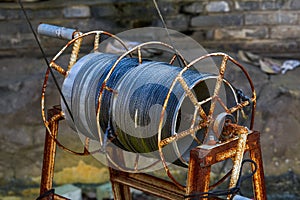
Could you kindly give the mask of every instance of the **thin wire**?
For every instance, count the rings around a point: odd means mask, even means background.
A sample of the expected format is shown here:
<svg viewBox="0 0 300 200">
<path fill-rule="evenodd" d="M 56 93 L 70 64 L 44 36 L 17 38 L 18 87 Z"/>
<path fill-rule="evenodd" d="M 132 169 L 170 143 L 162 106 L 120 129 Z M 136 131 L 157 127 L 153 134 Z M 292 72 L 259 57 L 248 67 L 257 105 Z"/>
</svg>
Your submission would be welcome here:
<svg viewBox="0 0 300 200">
<path fill-rule="evenodd" d="M 21 9 L 23 12 L 27 22 L 32 32 L 37 43 L 45 61 L 52 77 L 56 86 L 63 101 L 66 106 L 66 107 L 73 122 L 74 122 L 74 119 L 69 106 L 68 105 L 66 100 L 62 92 L 60 87 L 59 86 L 57 79 L 56 79 L 52 69 L 44 51 L 38 39 L 36 32 L 35 32 L 27 14 L 25 9 L 21 0 L 18 0 L 19 6 L 20 4 Z"/>
<path fill-rule="evenodd" d="M 241 193 L 241 184 L 246 180 L 252 177 L 256 172 L 258 167 L 256 163 L 252 160 L 250 159 L 247 159 L 243 160 L 241 165 L 240 172 L 239 176 L 238 181 L 235 187 L 230 188 L 226 190 L 216 190 L 205 192 L 195 193 L 187 195 L 185 195 L 185 199 L 187 198 L 198 199 L 202 199 L 214 197 L 225 196 L 232 195 L 236 195 L 237 193 Z M 251 174 L 245 175 L 244 177 L 242 176 L 241 175 L 243 168 L 244 164 L 248 162 L 254 165 L 254 169 Z"/>
<path fill-rule="evenodd" d="M 156 0 L 153 0 L 153 2 L 159 16 L 165 30 L 166 30 L 168 38 L 172 47 L 173 47 L 174 51 L 175 54 L 177 55 L 176 58 L 180 66 L 181 68 L 182 66 L 182 65 L 178 55 L 177 49 L 175 49 L 175 46 L 171 38 L 170 33 L 168 29 L 164 19 L 161 13 L 157 3 Z"/>
</svg>

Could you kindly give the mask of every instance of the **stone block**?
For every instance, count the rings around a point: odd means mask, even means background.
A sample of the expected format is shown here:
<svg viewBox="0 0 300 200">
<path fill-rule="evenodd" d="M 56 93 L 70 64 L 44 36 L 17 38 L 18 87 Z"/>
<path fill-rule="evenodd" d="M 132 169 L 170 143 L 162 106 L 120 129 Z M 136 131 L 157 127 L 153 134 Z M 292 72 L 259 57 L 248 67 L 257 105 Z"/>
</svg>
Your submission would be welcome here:
<svg viewBox="0 0 300 200">
<path fill-rule="evenodd" d="M 235 2 L 234 6 L 236 10 L 243 11 L 248 11 L 255 10 L 259 9 L 260 3 L 261 2 L 255 1 L 235 1 Z"/>
<path fill-rule="evenodd" d="M 96 193 L 97 199 L 101 200 L 104 199 L 113 199 L 114 196 L 113 195 L 112 186 L 110 182 L 103 184 L 97 187 L 96 189 Z"/>
<path fill-rule="evenodd" d="M 98 6 L 92 6 L 91 9 L 91 15 L 96 18 L 108 17 L 112 17 L 117 14 L 117 12 L 116 7 L 115 7 L 112 5 L 102 5 Z"/>
<path fill-rule="evenodd" d="M 273 1 L 265 1 L 261 2 L 261 6 L 260 6 L 262 10 L 276 10 L 284 8 L 285 4 L 284 2 L 286 1 L 283 0 L 277 0 Z"/>
<path fill-rule="evenodd" d="M 3 8 L 5 9 L 0 9 L 0 20 L 5 20 L 20 19 L 22 13 L 18 10 L 14 9 L 7 9 Z"/>
<path fill-rule="evenodd" d="M 206 39 L 207 39 L 206 32 L 204 30 L 200 30 L 198 31 L 194 31 L 191 35 L 192 38 L 197 41 L 197 42 L 202 41 Z"/>
<path fill-rule="evenodd" d="M 55 193 L 64 197 L 69 198 L 67 199 L 78 200 L 82 200 L 82 190 L 79 188 L 75 186 L 70 184 L 65 184 L 67 185 L 63 185 L 55 188 Z"/>
<path fill-rule="evenodd" d="M 300 34 L 300 27 L 298 26 L 275 26 L 271 28 L 271 38 L 278 39 L 298 39 Z"/>
<path fill-rule="evenodd" d="M 298 20 L 298 14 L 294 12 L 281 12 L 279 11 L 274 14 L 275 21 L 274 22 L 274 23 L 279 24 L 297 24 Z"/>
<path fill-rule="evenodd" d="M 175 3 L 171 1 L 171 2 L 162 1 L 158 1 L 158 5 L 163 16 L 174 16 L 178 14 L 180 9 L 180 7 L 178 3 Z M 149 6 L 152 7 L 151 3 Z"/>
<path fill-rule="evenodd" d="M 267 10 L 274 10 L 283 8 L 285 5 L 284 0 L 269 0 L 259 1 L 248 0 L 244 1 L 235 1 L 235 2 L 234 6 L 236 10 L 243 11 L 250 11 Z"/>
<path fill-rule="evenodd" d="M 292 0 L 291 2 L 290 0 L 289 8 L 292 9 L 296 10 L 300 9 L 300 1 L 298 0 Z"/>
<path fill-rule="evenodd" d="M 297 13 L 285 12 L 278 11 L 278 12 L 263 13 L 259 13 L 247 14 L 245 17 L 245 24 L 248 25 L 263 25 L 270 24 L 268 25 L 281 24 L 296 24 L 298 20 L 298 16 Z"/>
<path fill-rule="evenodd" d="M 201 16 L 193 17 L 191 20 L 191 26 L 194 27 L 209 27 L 216 26 L 220 27 L 229 26 L 238 26 L 243 25 L 243 15 L 241 14 L 231 14 L 227 15 L 221 15 L 205 16 Z"/>
<path fill-rule="evenodd" d="M 109 16 L 111 19 L 116 20 L 121 20 L 119 19 L 126 20 L 124 19 L 129 20 L 137 18 L 149 18 L 153 17 L 153 15 L 157 16 L 157 12 L 155 8 L 152 4 L 150 5 L 148 5 L 152 2 L 146 1 L 141 1 L 143 2 L 130 3 L 126 3 L 122 2 L 111 4 L 109 5 L 113 6 L 112 11 L 114 12 L 110 13 L 114 15 Z M 110 15 L 109 11 L 107 11 L 107 17 L 109 13 Z M 162 9 L 161 12 L 163 12 Z"/>
<path fill-rule="evenodd" d="M 171 29 L 173 29 L 179 31 L 186 31 L 188 29 L 189 21 L 189 17 L 185 15 L 178 15 L 176 16 L 165 20 L 166 22 L 167 27 Z"/>
<path fill-rule="evenodd" d="M 28 15 L 30 19 L 54 19 L 61 18 L 63 17 L 62 10 L 61 8 L 57 8 L 51 9 L 48 8 L 44 9 L 40 9 L 30 10 L 26 10 L 27 14 Z M 22 14 L 20 18 L 24 20 L 25 22 L 25 19 L 23 15 Z"/>
<path fill-rule="evenodd" d="M 245 17 L 245 25 L 256 25 L 271 24 L 269 23 L 273 24 L 274 23 L 274 19 L 273 19 L 272 15 L 263 13 L 264 14 L 260 14 L 256 13 L 257 14 L 247 14 Z"/>
<path fill-rule="evenodd" d="M 90 7 L 85 5 L 75 5 L 77 6 L 72 6 L 64 8 L 63 13 L 65 18 L 87 18 L 91 16 L 91 14 Z"/>
<path fill-rule="evenodd" d="M 206 6 L 206 11 L 211 12 L 229 12 L 230 10 L 230 8 L 228 2 L 224 1 L 211 1 L 213 2 L 209 2 Z"/>
<path fill-rule="evenodd" d="M 258 39 L 267 38 L 268 36 L 268 28 L 266 27 L 258 27 L 254 28 L 240 28 L 242 29 L 232 28 L 227 29 L 225 28 L 219 28 L 214 31 L 214 39 L 220 40 L 229 39 Z"/>
<path fill-rule="evenodd" d="M 202 13 L 204 8 L 203 3 L 198 2 L 194 2 L 194 3 L 183 6 L 182 10 L 184 13 L 197 14 Z"/>
</svg>

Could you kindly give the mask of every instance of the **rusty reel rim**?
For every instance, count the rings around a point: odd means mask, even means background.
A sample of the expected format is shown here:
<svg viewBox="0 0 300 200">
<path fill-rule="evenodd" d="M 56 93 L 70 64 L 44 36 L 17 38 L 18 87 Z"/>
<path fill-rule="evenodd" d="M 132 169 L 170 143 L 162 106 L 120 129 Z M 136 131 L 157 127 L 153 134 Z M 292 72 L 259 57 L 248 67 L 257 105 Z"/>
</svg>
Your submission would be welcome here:
<svg viewBox="0 0 300 200">
<path fill-rule="evenodd" d="M 180 161 L 187 166 L 188 166 L 188 161 L 184 158 L 182 156 L 179 151 L 178 146 L 177 140 L 173 140 L 175 141 L 172 141 L 173 147 L 175 147 L 176 153 Z M 223 84 L 227 86 L 231 91 L 233 95 L 235 103 L 238 103 L 238 99 L 237 96 L 234 91 L 235 91 L 231 84 L 226 80 L 224 78 L 223 83 Z M 190 86 L 190 88 L 193 88 L 198 84 L 205 81 L 213 79 L 217 79 L 217 75 L 212 75 L 214 74 L 207 76 Z M 202 123 L 202 127 L 197 130 L 195 130 L 195 132 L 199 130 L 204 128 L 207 132 L 209 128 L 209 124 L 211 119 L 206 119 L 208 120 L 207 123 L 203 122 L 200 123 Z M 197 109 L 195 106 L 194 118 L 192 122 L 191 127 L 190 129 L 194 128 L 196 124 L 195 125 L 197 114 Z M 176 110 L 177 112 L 180 108 L 186 96 L 182 96 L 181 100 L 180 98 L 179 101 L 177 108 L 176 106 Z M 178 115 L 173 120 L 173 125 L 172 130 L 175 132 L 173 133 L 179 134 L 175 131 L 175 127 L 173 127 L 177 125 L 175 123 L 177 120 Z M 188 134 L 192 136 L 194 140 L 198 142 L 199 145 L 203 143 L 194 135 L 196 134 Z M 209 100 L 211 98 L 206 98 L 208 99 L 203 100 L 200 102 L 198 102 L 198 106 L 201 106 Z M 238 120 L 239 113 L 237 113 L 237 117 L 236 117 Z M 215 125 L 216 120 L 214 118 L 213 120 Z M 204 119 L 200 120 L 203 121 L 204 121 Z M 225 113 L 227 112 L 222 112 Z"/>
<path fill-rule="evenodd" d="M 218 52 L 216 53 L 212 53 L 201 56 L 192 61 L 183 68 L 181 72 L 179 72 L 177 76 L 173 81 L 170 88 L 167 96 L 165 99 L 163 107 L 161 112 L 161 116 L 158 131 L 158 143 L 159 153 L 165 169 L 169 177 L 175 184 L 177 186 L 181 189 L 187 188 L 179 183 L 171 173 L 169 168 L 166 163 L 164 154 L 162 150 L 164 146 L 174 142 L 174 141 L 178 140 L 171 136 L 162 140 L 162 129 L 163 121 L 170 95 L 173 90 L 176 83 L 183 79 L 182 74 L 192 66 L 198 62 L 207 58 L 215 56 L 222 56 L 223 58 L 220 68 L 219 75 L 216 75 L 220 80 L 217 79 L 217 83 L 223 81 L 232 88 L 230 84 L 224 78 L 224 73 L 226 69 L 226 65 L 228 60 L 229 60 L 234 64 L 240 68 L 246 76 L 251 88 L 252 92 L 252 98 L 251 100 L 253 104 L 251 123 L 251 130 L 253 126 L 255 108 L 256 102 L 256 95 L 253 83 L 248 73 L 243 66 L 231 57 L 224 53 Z M 214 107 L 212 111 L 210 108 L 209 114 L 206 119 L 203 120 L 193 132 L 195 132 L 203 128 L 207 128 L 207 132 L 209 123 L 210 123 L 214 109 Z M 235 107 L 238 109 L 226 110 L 229 115 L 237 110 L 242 108 L 250 103 L 249 101 L 245 106 L 241 103 Z M 199 106 L 198 110 L 203 108 L 201 106 L 203 103 L 198 102 Z M 210 101 L 214 99 L 211 97 L 203 101 Z M 187 92 L 191 92 L 190 89 L 186 90 L 183 86 L 183 89 Z M 223 74 L 221 74 L 221 68 L 224 68 Z M 182 160 L 184 158 L 178 157 Z M 215 85 L 214 94 L 216 89 Z M 217 96 L 215 93 L 213 96 Z M 188 134 L 186 135 L 192 135 Z M 170 139 L 170 141 L 167 140 Z M 191 129 L 194 127 L 190 128 Z"/>
<path fill-rule="evenodd" d="M 46 96 L 46 90 L 49 77 L 50 70 L 49 67 L 46 71 L 44 78 L 41 95 L 41 111 L 42 119 L 47 131 L 50 136 L 61 149 L 72 154 L 81 156 L 86 155 L 91 155 L 96 153 L 101 152 L 101 148 L 95 150 L 90 152 L 88 149 L 89 142 L 89 138 L 87 136 L 85 143 L 83 152 L 78 152 L 66 147 L 56 138 L 54 136 L 49 126 L 50 121 L 53 120 L 64 119 L 66 114 L 61 111 L 58 116 L 54 116 L 53 118 L 47 120 L 46 113 L 45 104 Z M 78 32 L 75 33 L 76 37 L 71 40 L 64 46 L 61 49 L 52 59 L 50 63 L 50 67 L 55 70 L 66 78 L 67 77 L 70 70 L 71 70 L 72 66 L 65 70 L 61 67 L 59 65 L 55 65 L 55 61 L 61 56 L 63 52 L 67 49 L 74 43 L 75 46 L 76 42 L 81 40 L 85 37 L 92 35 L 95 35 L 93 52 L 98 52 L 99 44 L 101 43 L 100 39 L 100 35 L 103 34 L 108 36 L 116 40 L 128 51 L 128 49 L 125 43 L 120 38 L 115 35 L 105 31 L 99 30 L 95 30 L 97 31 L 91 31 L 86 33 L 82 33 Z M 80 42 L 78 51 L 74 53 L 76 53 L 76 58 L 75 62 L 77 61 L 81 43 Z M 72 57 L 72 53 L 70 59 L 71 62 Z M 130 56 L 132 57 L 131 53 Z"/>
<path fill-rule="evenodd" d="M 210 53 L 203 56 L 197 58 L 188 64 L 187 67 L 188 68 L 192 66 L 198 62 L 206 58 L 211 57 L 218 56 L 222 56 L 224 60 L 225 56 L 228 62 L 228 60 L 230 61 L 236 66 L 240 68 L 246 77 L 248 81 L 252 93 L 251 102 L 252 104 L 253 102 L 252 116 L 251 120 L 250 129 L 251 131 L 253 129 L 254 121 L 254 115 L 256 107 L 256 93 L 252 79 L 251 79 L 249 74 L 245 68 L 237 61 L 233 58 L 227 54 L 222 52 L 218 52 L 214 53 Z M 238 109 L 240 109 L 250 104 L 250 102 L 246 103 L 244 103 L 248 101 L 245 101 L 241 103 L 235 107 L 239 107 Z M 235 109 L 228 113 L 230 114 L 236 111 L 237 109 L 236 109 Z M 226 69 L 226 66 L 225 67 Z"/>
<path fill-rule="evenodd" d="M 109 72 L 103 82 L 98 94 L 98 106 L 96 110 L 96 118 L 99 119 L 100 115 L 100 114 L 103 92 L 105 90 L 115 93 L 117 93 L 117 91 L 113 91 L 112 89 L 106 87 L 106 84 L 114 70 L 122 59 L 129 55 L 132 55 L 133 52 L 137 51 L 139 62 L 139 64 L 142 64 L 143 59 L 142 58 L 142 54 L 141 52 L 142 48 L 153 45 L 156 45 L 165 47 L 170 50 L 174 52 L 174 54 L 169 63 L 169 64 L 173 64 L 173 63 L 177 57 L 182 61 L 186 67 L 187 63 L 183 56 L 181 55 L 179 51 L 172 46 L 166 43 L 159 41 L 148 41 L 150 42 L 145 42 L 138 45 L 132 48 L 120 56 L 119 57 L 112 66 Z M 117 169 L 127 172 L 132 172 L 134 173 L 148 169 L 159 163 L 159 162 L 163 160 L 158 160 L 152 164 L 148 166 L 146 166 L 140 169 L 135 168 L 134 170 L 126 169 L 121 167 L 114 161 L 112 156 L 110 156 L 107 152 L 106 156 L 109 162 L 114 165 Z M 100 140 L 100 144 L 102 147 L 103 143 L 103 140 L 101 134 L 101 129 L 99 120 L 97 120 L 97 125 L 98 133 Z M 138 159 L 139 154 L 137 154 L 136 159 Z M 137 166 L 137 164 L 134 165 Z"/>
</svg>

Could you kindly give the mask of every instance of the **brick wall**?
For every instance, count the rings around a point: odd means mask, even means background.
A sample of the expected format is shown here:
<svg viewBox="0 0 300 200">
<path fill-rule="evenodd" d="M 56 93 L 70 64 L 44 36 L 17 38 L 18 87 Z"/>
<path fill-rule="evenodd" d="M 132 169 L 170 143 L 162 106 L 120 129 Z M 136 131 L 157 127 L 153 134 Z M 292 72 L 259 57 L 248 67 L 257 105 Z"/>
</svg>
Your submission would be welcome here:
<svg viewBox="0 0 300 200">
<path fill-rule="evenodd" d="M 299 57 L 298 53 L 300 48 L 300 39 L 299 35 L 300 31 L 300 11 L 299 13 L 300 4 L 299 0 L 219 0 L 215 1 L 195 1 L 188 5 L 183 5 L 182 12 L 186 13 L 190 16 L 190 21 L 188 29 L 194 38 L 201 42 L 204 46 L 235 51 L 241 49 L 248 50 L 263 54 L 292 57 L 295 56 Z"/>
<path fill-rule="evenodd" d="M 256 53 L 286 57 L 299 57 L 298 52 L 300 49 L 300 0 L 160 0 L 158 3 L 164 17 L 169 28 L 181 31 L 193 37 L 201 44 L 205 47 L 215 49 L 221 51 L 236 51 L 242 49 L 251 51 Z M 51 0 L 33 3 L 25 3 L 24 5 L 35 28 L 41 22 L 56 24 L 68 27 L 74 27 L 79 29 L 84 32 L 89 30 L 100 29 L 115 33 L 133 28 L 147 26 L 162 26 L 157 13 L 151 0 L 121 0 L 117 1 L 111 0 L 105 0 L 97 1 L 89 0 L 81 1 L 83 0 L 69 1 Z M 0 2 L 0 52 L 2 56 L 31 53 L 37 50 L 33 37 L 26 23 L 17 3 Z M 52 54 L 57 48 L 66 42 L 56 41 L 52 39 L 42 38 L 42 42 L 48 53 Z"/>
</svg>

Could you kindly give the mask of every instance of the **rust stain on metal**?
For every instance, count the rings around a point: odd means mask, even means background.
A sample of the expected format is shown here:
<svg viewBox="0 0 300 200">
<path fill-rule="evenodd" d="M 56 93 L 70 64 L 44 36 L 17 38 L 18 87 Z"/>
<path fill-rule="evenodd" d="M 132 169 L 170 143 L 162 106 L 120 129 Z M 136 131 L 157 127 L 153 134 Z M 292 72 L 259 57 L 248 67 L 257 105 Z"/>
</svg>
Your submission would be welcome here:
<svg viewBox="0 0 300 200">
<path fill-rule="evenodd" d="M 232 149 L 227 150 L 229 151 L 223 152 L 216 154 L 216 161 L 219 162 L 220 162 L 227 159 L 233 157 L 236 153 L 236 149 L 234 148 L 230 148 Z"/>
<path fill-rule="evenodd" d="M 76 62 L 77 61 L 80 49 L 83 38 L 79 38 L 73 43 L 73 47 L 69 62 L 69 63 L 67 71 L 70 71 L 73 66 Z M 77 37 L 83 34 L 80 32 L 76 32 L 75 35 L 75 37 Z"/>
<path fill-rule="evenodd" d="M 236 186 L 240 173 L 241 165 L 243 158 L 243 157 L 245 150 L 247 139 L 248 133 L 249 131 L 245 128 L 241 128 L 239 133 L 239 137 L 237 146 L 236 150 L 236 154 L 234 158 L 234 162 L 232 170 L 232 173 L 229 185 L 229 188 L 232 188 Z M 229 199 L 231 196 L 232 195 L 229 195 Z"/>
<path fill-rule="evenodd" d="M 217 79 L 217 80 L 213 94 L 213 97 L 218 97 L 221 86 L 222 81 L 223 83 L 224 74 L 226 69 L 226 65 L 228 58 L 228 56 L 226 55 L 224 55 L 223 58 L 220 69 L 218 78 Z M 213 99 L 210 107 L 209 113 L 209 117 L 211 117 L 213 114 L 215 107 L 216 103 L 216 99 Z"/>
<path fill-rule="evenodd" d="M 50 120 L 49 126 L 52 136 L 47 130 L 46 133 L 44 151 L 43 165 L 41 181 L 40 192 L 41 195 L 52 189 L 52 182 L 54 174 L 54 168 L 56 149 L 56 143 L 54 139 L 56 139 L 58 132 L 58 119 L 60 118 L 54 118 L 57 120 Z M 48 111 L 48 118 L 51 118 L 50 119 L 54 116 L 55 116 L 59 115 L 60 111 L 55 109 Z"/>
<path fill-rule="evenodd" d="M 50 62 L 50 67 L 51 67 L 57 71 L 64 76 L 68 75 L 67 74 L 67 72 L 60 66 L 53 61 Z"/>
<path fill-rule="evenodd" d="M 93 47 L 94 52 L 98 52 L 99 50 L 99 45 L 100 41 L 101 33 L 97 33 L 95 34 L 94 45 L 94 49 Z"/>
<path fill-rule="evenodd" d="M 200 146 L 196 148 L 191 151 L 191 155 L 189 167 L 187 187 L 187 194 L 199 193 L 208 191 L 210 187 L 210 170 L 211 166 L 226 159 L 235 157 L 238 144 L 238 140 L 236 139 L 217 145 L 213 148 L 205 149 Z M 260 145 L 257 141 L 259 140 L 259 132 L 254 131 L 248 135 L 247 143 L 245 150 L 250 152 L 251 159 L 255 161 L 259 165 L 258 169 L 258 173 L 255 173 L 253 180 L 253 186 L 255 193 L 255 199 L 266 199 L 265 183 L 264 181 L 262 161 Z M 217 156 L 221 154 L 223 156 Z M 250 147 L 249 150 L 247 147 Z"/>
</svg>

